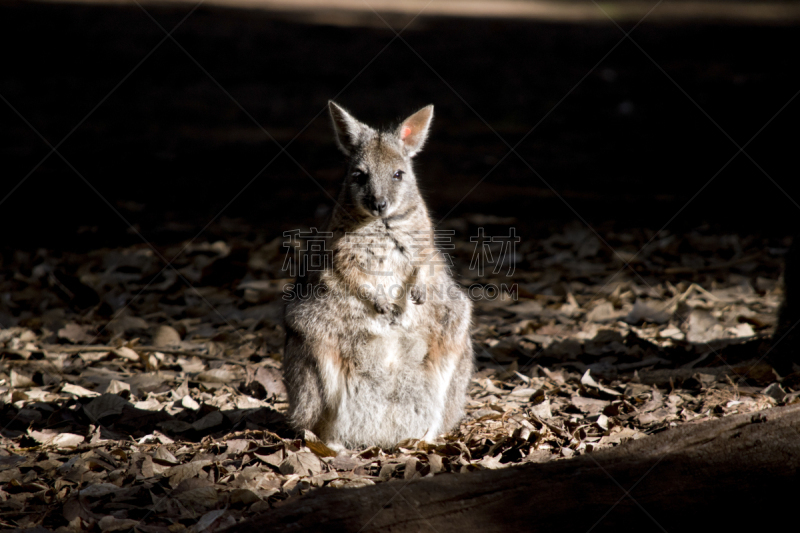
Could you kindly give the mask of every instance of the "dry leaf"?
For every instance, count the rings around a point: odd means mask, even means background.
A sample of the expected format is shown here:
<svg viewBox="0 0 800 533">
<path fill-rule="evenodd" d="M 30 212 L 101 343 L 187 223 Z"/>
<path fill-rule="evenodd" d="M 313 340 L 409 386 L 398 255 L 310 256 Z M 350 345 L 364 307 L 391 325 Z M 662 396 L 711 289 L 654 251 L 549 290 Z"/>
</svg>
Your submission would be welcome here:
<svg viewBox="0 0 800 533">
<path fill-rule="evenodd" d="M 98 521 L 98 525 L 102 531 L 109 531 L 128 530 L 134 528 L 139 525 L 140 521 L 131 519 L 122 519 L 111 516 L 105 516 Z"/>
<path fill-rule="evenodd" d="M 138 353 L 128 347 L 123 346 L 113 350 L 113 353 L 119 357 L 126 359 L 130 361 L 139 361 L 140 358 Z"/>
<path fill-rule="evenodd" d="M 74 344 L 81 344 L 86 345 L 91 343 L 95 340 L 96 336 L 91 334 L 90 332 L 92 328 L 88 326 L 79 325 L 75 323 L 68 323 L 62 328 L 58 330 L 57 334 L 59 338 L 67 340 Z"/>
<path fill-rule="evenodd" d="M 156 330 L 153 336 L 153 346 L 160 347 L 179 346 L 181 342 L 180 334 L 173 328 L 167 325 L 161 325 Z"/>
<path fill-rule="evenodd" d="M 294 454 L 290 454 L 279 466 L 280 472 L 285 475 L 296 474 L 303 476 L 312 476 L 323 471 L 323 465 L 317 456 L 310 452 L 299 452 Z"/>
<path fill-rule="evenodd" d="M 120 415 L 126 406 L 130 406 L 129 402 L 120 396 L 113 394 L 106 393 L 95 398 L 83 407 L 83 409 L 87 416 L 93 423 L 97 423 L 107 417 L 113 416 L 115 417 Z"/>
</svg>

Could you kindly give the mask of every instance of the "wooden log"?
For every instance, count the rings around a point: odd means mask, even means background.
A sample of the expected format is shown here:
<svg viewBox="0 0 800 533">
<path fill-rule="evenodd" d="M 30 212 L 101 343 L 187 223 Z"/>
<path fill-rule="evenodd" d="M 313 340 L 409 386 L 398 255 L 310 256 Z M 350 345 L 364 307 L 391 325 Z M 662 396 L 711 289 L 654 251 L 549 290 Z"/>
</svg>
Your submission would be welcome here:
<svg viewBox="0 0 800 533">
<path fill-rule="evenodd" d="M 784 271 L 784 300 L 779 311 L 778 321 L 772 342 L 766 355 L 767 359 L 779 373 L 784 377 L 794 372 L 796 365 L 800 365 L 800 235 L 796 233 L 786 257 Z"/>
<path fill-rule="evenodd" d="M 420 480 L 396 481 L 358 489 L 322 489 L 228 529 L 230 533 L 283 531 L 406 532 L 429 531 L 436 533 L 531 531 L 553 532 L 622 531 L 676 531 L 765 529 L 784 522 L 797 528 L 796 508 L 800 498 L 800 404 L 674 428 L 662 433 L 574 459 L 464 474 L 447 474 Z"/>
</svg>

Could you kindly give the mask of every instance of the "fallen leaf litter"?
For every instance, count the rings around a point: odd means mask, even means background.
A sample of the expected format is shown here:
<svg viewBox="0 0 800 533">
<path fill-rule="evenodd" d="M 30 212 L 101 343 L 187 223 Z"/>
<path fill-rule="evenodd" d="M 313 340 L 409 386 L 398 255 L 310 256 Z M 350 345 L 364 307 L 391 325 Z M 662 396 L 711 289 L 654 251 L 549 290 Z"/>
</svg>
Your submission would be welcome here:
<svg viewBox="0 0 800 533">
<path fill-rule="evenodd" d="M 310 433 L 296 435 L 285 423 L 286 397 L 281 380 L 282 299 L 285 283 L 283 238 L 233 236 L 229 242 L 184 243 L 163 253 L 176 259 L 168 269 L 148 246 L 98 250 L 83 254 L 16 253 L 4 260 L 0 275 L 0 392 L 3 430 L 0 452 L 0 527 L 76 531 L 88 529 L 161 532 L 218 530 L 322 487 L 352 488 L 390 481 L 564 459 L 639 438 L 679 425 L 796 402 L 800 392 L 799 375 L 778 376 L 764 358 L 781 298 L 780 261 L 787 244 L 761 238 L 714 234 L 704 228 L 680 235 L 661 234 L 640 252 L 653 235 L 643 230 L 603 233 L 613 252 L 588 230 L 571 224 L 543 239 L 523 241 L 516 250 L 513 278 L 491 272 L 479 275 L 468 267 L 474 245 L 467 237 L 469 227 L 500 222 L 476 215 L 447 222 L 457 235 L 453 252 L 463 284 L 484 287 L 492 283 L 514 286 L 513 293 L 476 301 L 473 332 L 477 361 L 465 418 L 457 429 L 434 444 L 406 440 L 390 451 L 375 447 L 336 454 Z"/>
</svg>

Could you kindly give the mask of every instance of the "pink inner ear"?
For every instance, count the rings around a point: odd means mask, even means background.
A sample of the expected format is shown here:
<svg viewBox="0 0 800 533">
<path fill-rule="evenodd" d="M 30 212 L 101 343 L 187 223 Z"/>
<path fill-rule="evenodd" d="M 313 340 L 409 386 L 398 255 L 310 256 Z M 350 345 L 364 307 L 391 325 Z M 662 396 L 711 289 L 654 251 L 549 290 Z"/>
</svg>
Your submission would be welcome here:
<svg viewBox="0 0 800 533">
<path fill-rule="evenodd" d="M 412 130 L 411 129 L 411 128 L 407 126 L 403 128 L 401 135 L 401 139 L 405 139 L 410 135 Z"/>
</svg>

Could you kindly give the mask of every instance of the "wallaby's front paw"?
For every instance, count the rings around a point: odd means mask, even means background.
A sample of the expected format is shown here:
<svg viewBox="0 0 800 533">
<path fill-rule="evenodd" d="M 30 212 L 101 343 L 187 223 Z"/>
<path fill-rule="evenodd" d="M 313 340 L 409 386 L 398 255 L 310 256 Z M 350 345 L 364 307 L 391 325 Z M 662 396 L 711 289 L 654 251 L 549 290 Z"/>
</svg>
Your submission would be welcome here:
<svg viewBox="0 0 800 533">
<path fill-rule="evenodd" d="M 426 300 L 425 290 L 416 285 L 411 288 L 409 292 L 410 298 L 416 305 L 423 304 Z"/>
<path fill-rule="evenodd" d="M 380 314 L 389 314 L 395 312 L 395 305 L 391 303 L 386 299 L 379 299 L 374 302 L 374 307 L 376 311 Z"/>
</svg>

